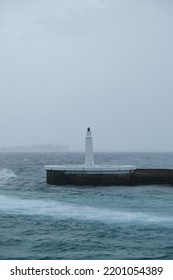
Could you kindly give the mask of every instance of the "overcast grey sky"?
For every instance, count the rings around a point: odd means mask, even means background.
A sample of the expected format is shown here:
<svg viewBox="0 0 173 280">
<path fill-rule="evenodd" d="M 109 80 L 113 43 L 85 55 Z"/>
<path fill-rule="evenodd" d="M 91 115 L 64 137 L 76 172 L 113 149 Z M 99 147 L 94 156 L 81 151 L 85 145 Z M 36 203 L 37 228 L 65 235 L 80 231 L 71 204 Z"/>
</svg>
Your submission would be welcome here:
<svg viewBox="0 0 173 280">
<path fill-rule="evenodd" d="M 51 144 L 68 144 L 71 150 L 84 150 L 84 139 L 86 128 L 90 125 L 94 139 L 94 150 L 99 151 L 173 151 L 173 0 L 29 0 L 0 0 L 0 146 L 8 146 L 53 143 Z"/>
</svg>

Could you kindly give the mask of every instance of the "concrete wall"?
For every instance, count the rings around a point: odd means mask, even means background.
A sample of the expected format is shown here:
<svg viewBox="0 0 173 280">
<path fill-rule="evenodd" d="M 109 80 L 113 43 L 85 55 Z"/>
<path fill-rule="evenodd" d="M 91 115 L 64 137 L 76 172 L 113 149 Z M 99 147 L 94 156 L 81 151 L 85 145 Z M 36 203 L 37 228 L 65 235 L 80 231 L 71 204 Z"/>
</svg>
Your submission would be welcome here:
<svg viewBox="0 0 173 280">
<path fill-rule="evenodd" d="M 88 174 L 84 172 L 76 172 L 72 173 L 64 171 L 54 170 L 47 170 L 47 183 L 51 185 L 88 185 L 94 186 L 125 185 L 129 186 L 132 185 L 139 185 L 162 184 L 168 184 L 173 185 L 173 169 L 136 169 L 134 172 L 117 174 Z"/>
</svg>

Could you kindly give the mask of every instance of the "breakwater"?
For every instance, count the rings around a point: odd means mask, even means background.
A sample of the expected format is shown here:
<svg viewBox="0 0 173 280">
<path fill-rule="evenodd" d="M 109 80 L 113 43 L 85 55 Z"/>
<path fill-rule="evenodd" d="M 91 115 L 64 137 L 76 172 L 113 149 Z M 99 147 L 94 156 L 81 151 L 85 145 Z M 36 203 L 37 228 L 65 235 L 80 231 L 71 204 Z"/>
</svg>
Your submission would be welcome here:
<svg viewBox="0 0 173 280">
<path fill-rule="evenodd" d="M 58 170 L 48 169 L 46 170 L 47 174 L 47 183 L 51 185 L 85 185 L 98 186 L 125 185 L 129 186 L 146 185 L 150 185 L 154 184 L 163 185 L 167 184 L 169 185 L 173 185 L 173 169 L 148 168 L 136 168 L 135 170 L 131 170 L 127 172 L 126 170 L 121 170 L 114 172 L 113 169 L 110 173 L 110 170 L 102 172 L 102 171 L 98 172 L 82 170 Z"/>
</svg>

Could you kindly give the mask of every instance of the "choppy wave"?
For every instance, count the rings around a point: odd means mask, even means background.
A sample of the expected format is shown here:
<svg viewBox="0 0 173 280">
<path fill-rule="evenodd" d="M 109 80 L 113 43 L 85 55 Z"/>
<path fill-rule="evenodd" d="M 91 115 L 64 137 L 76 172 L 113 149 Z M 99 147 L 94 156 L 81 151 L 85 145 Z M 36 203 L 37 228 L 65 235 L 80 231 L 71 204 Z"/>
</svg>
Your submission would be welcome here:
<svg viewBox="0 0 173 280">
<path fill-rule="evenodd" d="M 167 226 L 173 225 L 173 216 L 162 216 L 154 214 L 138 212 L 131 212 L 121 211 L 114 209 L 100 208 L 96 207 L 75 205 L 51 200 L 27 199 L 23 199 L 0 195 L 0 211 L 7 213 L 13 214 L 28 215 L 49 216 L 53 218 L 64 219 L 68 219 L 70 218 L 85 221 L 94 221 L 106 223 L 116 223 L 149 224 L 161 224 Z"/>
<path fill-rule="evenodd" d="M 0 184 L 5 184 L 10 178 L 17 177 L 17 176 L 12 170 L 8 169 L 0 169 Z"/>
</svg>

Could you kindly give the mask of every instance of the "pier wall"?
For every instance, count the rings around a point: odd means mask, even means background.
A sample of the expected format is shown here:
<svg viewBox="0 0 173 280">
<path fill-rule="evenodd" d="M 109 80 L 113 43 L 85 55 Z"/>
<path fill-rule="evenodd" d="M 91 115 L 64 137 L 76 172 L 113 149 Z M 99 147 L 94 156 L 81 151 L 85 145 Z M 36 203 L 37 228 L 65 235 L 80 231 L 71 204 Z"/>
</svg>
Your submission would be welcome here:
<svg viewBox="0 0 173 280">
<path fill-rule="evenodd" d="M 47 170 L 47 183 L 51 185 L 95 185 L 93 186 L 102 185 L 129 185 L 130 179 L 130 174 L 91 174 L 84 172 L 69 172 L 53 170 Z"/>
<path fill-rule="evenodd" d="M 144 185 L 157 184 L 161 185 L 166 184 L 173 185 L 173 169 L 158 169 L 154 168 L 152 169 L 136 169 L 132 175 L 131 176 L 131 181 L 133 185 Z"/>
<path fill-rule="evenodd" d="M 81 185 L 102 186 L 125 185 L 130 186 L 159 184 L 160 185 L 164 185 L 166 184 L 173 185 L 173 169 L 137 169 L 128 173 L 101 173 L 97 174 L 84 172 L 70 172 L 62 170 L 47 170 L 47 183 L 51 185 Z"/>
</svg>

